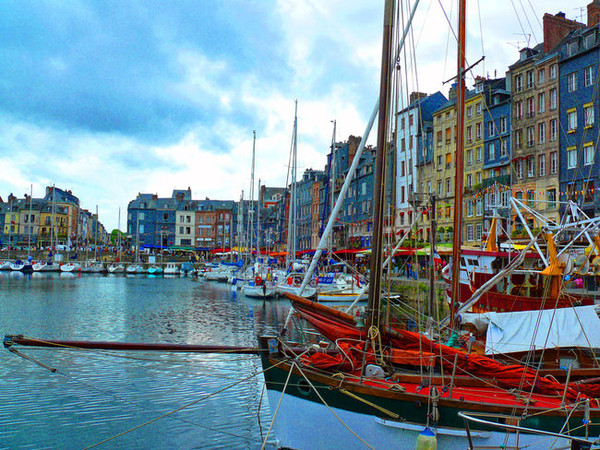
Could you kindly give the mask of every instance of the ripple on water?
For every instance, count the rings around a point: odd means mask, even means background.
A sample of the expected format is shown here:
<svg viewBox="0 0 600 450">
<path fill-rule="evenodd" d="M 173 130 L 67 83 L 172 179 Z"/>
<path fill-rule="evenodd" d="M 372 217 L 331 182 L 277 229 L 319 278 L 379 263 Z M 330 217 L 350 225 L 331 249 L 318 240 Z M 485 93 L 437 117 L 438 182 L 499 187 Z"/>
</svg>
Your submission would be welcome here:
<svg viewBox="0 0 600 450">
<path fill-rule="evenodd" d="M 151 421 L 148 425 L 113 440 L 99 448 L 260 448 L 262 438 L 257 416 L 265 425 L 269 423 L 269 411 L 264 402 L 259 410 L 263 381 L 262 377 L 255 377 L 212 395 L 216 392 L 260 371 L 260 364 L 255 357 L 242 355 L 216 355 L 96 352 L 25 348 L 23 352 L 60 371 L 53 373 L 7 352 L 0 353 L 1 376 L 0 393 L 0 448 L 84 448 Z M 285 318 L 287 307 L 285 303 L 264 303 L 233 297 L 228 286 L 177 278 L 163 279 L 87 276 L 60 277 L 52 274 L 38 278 L 4 276 L 0 272 L 0 332 L 19 333 L 42 338 L 150 342 L 203 343 L 217 345 L 256 345 L 255 330 L 278 329 Z M 172 412 L 187 405 L 182 411 Z"/>
</svg>

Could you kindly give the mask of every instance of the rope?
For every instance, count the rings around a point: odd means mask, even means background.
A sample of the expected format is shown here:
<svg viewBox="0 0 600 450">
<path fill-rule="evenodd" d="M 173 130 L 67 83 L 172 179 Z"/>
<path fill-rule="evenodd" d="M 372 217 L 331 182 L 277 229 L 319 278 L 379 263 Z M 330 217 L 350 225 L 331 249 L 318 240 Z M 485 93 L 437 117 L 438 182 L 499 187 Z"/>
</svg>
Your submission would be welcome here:
<svg viewBox="0 0 600 450">
<path fill-rule="evenodd" d="M 352 398 L 368 405 L 386 414 L 395 419 L 399 419 L 400 417 L 399 415 L 389 410 L 359 396 L 341 387 L 338 391 Z"/>
<path fill-rule="evenodd" d="M 369 448 L 375 450 L 375 449 L 353 431 L 335 412 L 327 403 L 316 389 L 310 380 L 306 376 L 302 370 L 298 365 L 297 367 L 298 369 L 303 378 L 304 378 L 311 387 L 320 400 L 338 420 L 345 428 L 359 440 Z"/>
<path fill-rule="evenodd" d="M 261 447 L 261 450 L 265 448 L 266 444 L 274 423 L 284 396 L 286 390 L 293 371 L 294 366 L 296 366 L 296 362 L 292 362 L 284 385 L 282 391 L 276 408 L 273 414 L 273 416 L 268 428 L 267 433 Z"/>
<path fill-rule="evenodd" d="M 267 369 L 257 372 L 236 382 L 222 388 L 210 394 L 208 394 L 198 399 L 188 403 L 176 409 L 129 429 L 83 449 L 86 450 L 96 447 L 110 441 L 155 422 L 159 420 L 174 414 L 222 392 L 246 381 L 261 374 L 263 374 L 267 371 L 283 363 L 283 360 Z"/>
</svg>

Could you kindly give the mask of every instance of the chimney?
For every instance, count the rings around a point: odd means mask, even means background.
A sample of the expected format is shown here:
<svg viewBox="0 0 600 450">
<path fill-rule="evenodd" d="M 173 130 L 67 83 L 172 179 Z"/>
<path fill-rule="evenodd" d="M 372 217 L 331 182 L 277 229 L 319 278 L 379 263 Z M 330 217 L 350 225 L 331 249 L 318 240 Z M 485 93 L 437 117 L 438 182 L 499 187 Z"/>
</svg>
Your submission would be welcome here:
<svg viewBox="0 0 600 450">
<path fill-rule="evenodd" d="M 418 100 L 419 100 L 428 96 L 427 95 L 426 93 L 416 92 L 412 92 L 409 97 L 409 104 L 412 104 Z"/>
<path fill-rule="evenodd" d="M 456 93 L 457 87 L 457 83 L 452 83 L 452 84 L 449 90 L 448 97 L 449 100 L 455 100 L 457 97 L 457 91 Z"/>
<path fill-rule="evenodd" d="M 587 26 L 592 27 L 596 25 L 600 22 L 600 0 L 593 0 L 587 7 Z"/>
<path fill-rule="evenodd" d="M 544 52 L 547 53 L 554 49 L 557 44 L 571 31 L 580 28 L 585 28 L 584 24 L 572 20 L 566 19 L 564 12 L 560 12 L 555 15 L 553 15 L 546 13 L 543 17 L 544 43 Z M 590 4 L 588 7 L 588 12 L 590 9 Z M 594 0 L 595 5 L 597 0 Z"/>
</svg>

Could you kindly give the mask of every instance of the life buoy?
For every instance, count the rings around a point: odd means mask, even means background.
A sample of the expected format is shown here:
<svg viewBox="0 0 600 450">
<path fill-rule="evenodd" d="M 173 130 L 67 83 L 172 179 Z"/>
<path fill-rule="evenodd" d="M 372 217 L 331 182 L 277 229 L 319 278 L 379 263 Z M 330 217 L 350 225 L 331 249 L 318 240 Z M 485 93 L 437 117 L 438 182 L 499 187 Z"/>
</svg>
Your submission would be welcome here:
<svg viewBox="0 0 600 450">
<path fill-rule="evenodd" d="M 260 276 L 256 276 L 254 281 L 255 281 L 256 286 L 260 286 L 262 283 L 262 278 Z"/>
<path fill-rule="evenodd" d="M 293 281 L 292 277 L 288 277 L 286 281 L 288 285 L 292 285 Z"/>
</svg>

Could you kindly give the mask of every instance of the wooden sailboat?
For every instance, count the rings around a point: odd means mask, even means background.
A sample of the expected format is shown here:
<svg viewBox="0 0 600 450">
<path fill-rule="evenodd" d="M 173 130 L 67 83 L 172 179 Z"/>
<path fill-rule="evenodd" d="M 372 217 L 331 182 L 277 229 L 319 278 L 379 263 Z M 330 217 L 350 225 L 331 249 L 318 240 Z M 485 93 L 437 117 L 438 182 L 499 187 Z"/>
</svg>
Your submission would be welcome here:
<svg viewBox="0 0 600 450">
<path fill-rule="evenodd" d="M 600 427 L 594 423 L 600 416 L 600 403 L 572 386 L 539 377 L 536 371 L 520 365 L 507 366 L 483 356 L 473 355 L 435 342 L 421 334 L 387 328 L 381 320 L 380 294 L 381 290 L 382 186 L 383 158 L 387 134 L 387 80 L 390 72 L 391 36 L 394 0 L 387 0 L 385 10 L 378 136 L 378 155 L 375 173 L 373 245 L 370 276 L 369 302 L 365 317 L 356 317 L 288 293 L 296 311 L 333 343 L 325 348 L 318 346 L 296 349 L 279 337 L 261 337 L 260 343 L 267 390 L 273 414 L 273 424 L 281 446 L 293 448 L 410 448 L 436 439 L 439 448 L 450 449 L 478 448 L 548 448 L 552 443 L 574 448 L 591 444 Z M 457 160 L 457 193 L 462 192 L 462 128 L 464 108 L 464 82 L 465 0 L 460 0 L 459 50 L 458 54 L 459 118 Z M 458 195 L 455 210 L 455 229 L 460 229 L 462 205 Z M 454 262 L 460 259 L 460 233 L 455 233 Z M 459 264 L 455 264 L 454 271 L 458 274 Z M 451 328 L 455 325 L 452 313 Z"/>
</svg>

